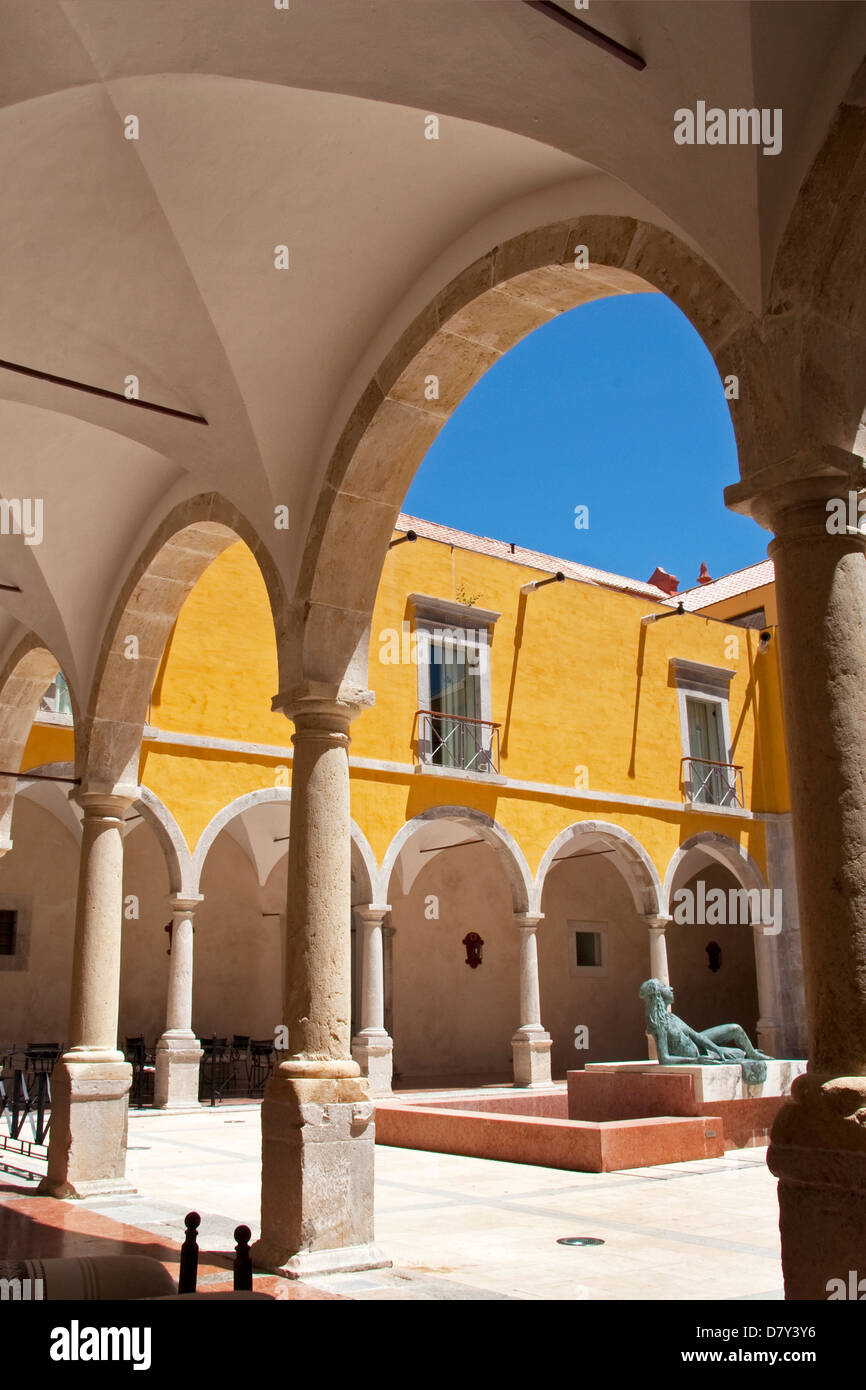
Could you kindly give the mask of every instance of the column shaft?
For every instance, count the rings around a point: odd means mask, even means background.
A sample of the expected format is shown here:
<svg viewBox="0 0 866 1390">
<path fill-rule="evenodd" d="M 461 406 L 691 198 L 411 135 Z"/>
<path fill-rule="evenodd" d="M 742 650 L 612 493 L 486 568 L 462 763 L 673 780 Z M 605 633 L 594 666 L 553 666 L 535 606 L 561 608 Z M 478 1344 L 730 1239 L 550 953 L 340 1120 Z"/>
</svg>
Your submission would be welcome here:
<svg viewBox="0 0 866 1390">
<path fill-rule="evenodd" d="M 128 1093 L 131 1081 L 131 1068 L 117 1048 L 123 896 L 123 819 L 134 798 L 135 789 L 102 792 L 92 789 L 79 792 L 76 797 L 84 812 L 73 959 L 68 1044 L 52 1075 L 52 1111 L 47 1174 L 39 1190 L 61 1197 L 130 1190 L 125 1174 Z"/>
<path fill-rule="evenodd" d="M 543 919 L 543 914 L 514 914 L 519 937 L 519 1026 L 512 1039 L 514 1084 L 520 1086 L 538 1086 L 549 1085 L 551 1081 L 551 1056 L 552 1044 L 549 1033 L 542 1027 L 536 933 L 538 925 Z"/>
<path fill-rule="evenodd" d="M 193 918 L 196 907 L 202 900 L 200 895 L 186 898 L 174 896 L 169 899 L 173 918 L 166 1009 L 166 1028 L 157 1045 L 154 1090 L 154 1107 L 159 1108 L 195 1108 L 199 1102 L 200 1065 L 203 1051 L 192 1029 L 194 934 Z"/>
<path fill-rule="evenodd" d="M 385 998 L 383 922 L 391 908 L 363 907 L 354 909 L 363 931 L 361 956 L 362 961 L 361 1029 L 352 1042 L 352 1053 L 368 1081 L 371 1095 L 387 1095 L 391 1093 L 393 1044 L 384 1027 L 384 1004 Z"/>
</svg>

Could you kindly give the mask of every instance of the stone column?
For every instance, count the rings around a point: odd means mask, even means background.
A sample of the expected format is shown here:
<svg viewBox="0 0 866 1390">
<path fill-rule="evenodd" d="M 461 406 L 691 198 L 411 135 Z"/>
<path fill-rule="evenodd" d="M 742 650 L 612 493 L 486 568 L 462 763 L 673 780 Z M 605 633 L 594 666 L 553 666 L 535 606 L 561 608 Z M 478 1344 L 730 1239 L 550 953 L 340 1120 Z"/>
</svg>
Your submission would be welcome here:
<svg viewBox="0 0 866 1390">
<path fill-rule="evenodd" d="M 512 1039 L 514 1085 L 524 1087 L 551 1085 L 551 1056 L 552 1042 L 549 1034 L 541 1025 L 541 1014 L 536 933 L 538 925 L 543 919 L 543 914 L 515 914 L 514 920 L 519 934 L 520 950 L 519 975 L 519 1026 Z"/>
<path fill-rule="evenodd" d="M 127 1109 L 132 1070 L 117 1047 L 123 896 L 123 820 L 139 789 L 118 787 L 105 791 L 91 787 L 74 794 L 84 812 L 72 971 L 68 1045 L 52 1074 L 52 1104 L 48 1168 L 39 1190 L 56 1197 L 83 1196 L 106 1192 L 132 1190 L 125 1178 Z"/>
<path fill-rule="evenodd" d="M 199 1072 L 203 1050 L 192 1029 L 193 970 L 194 938 L 193 918 L 196 907 L 204 900 L 201 895 L 185 896 L 172 894 L 168 900 L 173 914 L 165 1029 L 157 1045 L 155 1061 L 154 1106 L 158 1108 L 189 1108 L 199 1105 Z"/>
<path fill-rule="evenodd" d="M 775 1057 L 779 1057 L 783 1032 L 778 960 L 778 936 L 771 934 L 766 928 L 774 929 L 774 924 L 754 923 L 753 928 L 759 1015 L 757 1022 L 757 1047 Z"/>
<path fill-rule="evenodd" d="M 670 983 L 666 941 L 666 928 L 671 919 L 669 915 L 645 914 L 643 920 L 647 923 L 649 930 L 650 977 L 661 980 L 666 984 Z M 646 1036 L 649 1061 L 657 1061 L 658 1057 L 655 1040 L 648 1032 Z"/>
<path fill-rule="evenodd" d="M 648 914 L 642 919 L 647 923 L 649 930 L 650 970 L 650 977 L 661 980 L 665 984 L 670 983 L 666 941 L 666 927 L 671 920 L 670 916 Z"/>
<path fill-rule="evenodd" d="M 289 1032 L 289 1054 L 276 1067 L 266 1087 L 262 1109 L 263 1136 L 261 1237 L 254 1247 L 254 1259 L 260 1266 L 297 1277 L 332 1271 L 371 1268 L 389 1263 L 372 1243 L 374 1126 L 368 1085 L 350 1051 L 351 960 L 350 955 L 350 838 L 348 754 L 350 721 L 373 701 L 369 691 L 336 692 L 332 687 L 309 684 L 273 702 L 295 722 L 289 850 L 284 1022 Z"/>
<path fill-rule="evenodd" d="M 391 910 L 389 906 L 378 907 L 371 906 L 354 909 L 362 926 L 362 975 L 361 1028 L 352 1042 L 352 1054 L 367 1078 L 371 1097 L 391 1095 L 393 1043 L 384 1026 L 384 965 L 383 932 L 384 920 Z"/>
<path fill-rule="evenodd" d="M 776 485 L 750 498 L 745 482 L 728 491 L 727 500 L 750 512 L 777 534 L 769 549 L 775 565 L 781 667 L 809 1034 L 809 1071 L 794 1081 L 791 1099 L 781 1110 L 773 1127 L 767 1163 L 779 1180 L 780 1224 L 786 1297 L 826 1300 L 829 1279 L 847 1280 L 850 1269 L 866 1275 L 866 972 L 866 566 L 866 538 L 854 527 L 834 535 L 828 504 L 866 486 L 862 460 L 829 448 L 809 459 L 793 459 Z"/>
</svg>

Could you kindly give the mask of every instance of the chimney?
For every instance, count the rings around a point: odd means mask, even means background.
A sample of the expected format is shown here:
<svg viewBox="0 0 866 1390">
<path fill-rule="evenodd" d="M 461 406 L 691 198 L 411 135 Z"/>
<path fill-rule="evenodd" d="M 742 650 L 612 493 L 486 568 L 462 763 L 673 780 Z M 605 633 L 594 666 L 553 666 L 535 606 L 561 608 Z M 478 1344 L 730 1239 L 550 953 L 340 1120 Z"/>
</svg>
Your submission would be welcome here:
<svg viewBox="0 0 866 1390">
<path fill-rule="evenodd" d="M 698 584 L 704 585 L 709 584 L 714 582 L 707 569 L 706 563 L 702 562 L 701 565 L 697 580 Z"/>
<path fill-rule="evenodd" d="M 652 585 L 660 589 L 669 595 L 675 595 L 678 590 L 678 578 L 670 574 L 660 567 L 657 567 L 647 582 Z"/>
</svg>

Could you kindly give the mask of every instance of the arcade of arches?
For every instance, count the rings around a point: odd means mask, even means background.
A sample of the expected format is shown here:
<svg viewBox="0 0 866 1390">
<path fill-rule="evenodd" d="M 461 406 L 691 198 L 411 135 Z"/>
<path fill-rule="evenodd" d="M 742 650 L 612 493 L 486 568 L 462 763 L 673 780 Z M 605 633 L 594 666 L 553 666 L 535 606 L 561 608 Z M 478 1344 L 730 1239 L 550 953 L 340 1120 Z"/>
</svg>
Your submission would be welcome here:
<svg viewBox="0 0 866 1390">
<path fill-rule="evenodd" d="M 269 1081 L 263 1107 L 261 1263 L 270 1268 L 357 1267 L 376 1257 L 372 1244 L 373 1109 L 352 1042 L 350 726 L 375 700 L 367 665 L 371 614 L 399 507 L 419 461 L 458 402 L 502 352 L 556 314 L 595 297 L 649 289 L 668 294 L 697 328 L 723 376 L 740 382 L 731 413 L 741 471 L 725 498 L 771 532 L 811 1064 L 776 1123 L 768 1161 L 778 1177 L 787 1296 L 824 1298 L 828 1278 L 858 1265 L 866 1233 L 866 807 L 865 536 L 827 533 L 826 501 L 865 488 L 858 433 L 866 399 L 864 9 L 856 4 L 779 6 L 697 7 L 684 27 L 664 2 L 618 7 L 609 22 L 647 57 L 641 73 L 574 39 L 527 4 L 458 5 L 444 25 L 436 5 L 240 7 L 231 0 L 154 0 L 109 23 L 101 0 L 50 0 L 9 8 L 0 145 L 5 204 L 17 212 L 3 244 L 8 298 L 0 357 L 5 499 L 39 500 L 45 527 L 38 543 L 4 512 L 0 688 L 0 813 L 4 842 L 40 846 L 30 890 L 59 903 L 78 867 L 75 936 L 64 944 L 70 987 L 65 1053 L 56 1067 L 48 1189 L 55 1193 L 121 1184 L 129 1069 L 118 1047 L 118 1009 L 141 1007 L 136 979 L 123 980 L 123 881 L 125 836 L 140 875 L 165 875 L 175 914 L 165 1052 L 189 1053 L 188 989 L 195 906 L 218 919 L 221 877 L 236 875 L 253 913 L 286 910 L 282 1013 L 293 1047 Z M 149 703 L 167 641 L 195 581 L 238 538 L 254 555 L 268 596 L 279 672 L 272 707 L 294 724 L 288 857 L 271 865 L 255 852 L 258 818 L 227 820 L 199 864 L 188 863 L 138 782 Z M 557 912 L 585 866 L 558 862 L 531 898 L 516 853 L 485 822 L 477 867 L 503 911 L 518 913 L 524 1068 L 546 1051 L 536 997 L 555 968 L 538 947 L 535 914 Z M 75 827 L 28 792 L 15 804 L 16 777 L 39 699 L 61 667 L 75 712 Z M 783 152 L 676 145 L 670 124 L 684 92 L 729 94 L 731 105 L 786 109 Z M 394 863 L 362 909 L 391 909 L 398 937 L 414 893 L 460 891 L 447 856 L 416 874 Z M 628 895 L 613 863 L 593 872 L 585 907 L 623 935 L 637 928 L 633 860 Z M 384 978 L 384 919 L 368 912 L 360 924 L 366 973 Z M 381 1052 L 385 990 L 366 1000 L 356 1051 Z M 493 1000 L 486 1023 L 491 1065 L 509 1050 Z M 401 962 L 393 951 L 394 1042 L 401 1037 Z M 424 141 L 425 112 L 441 112 L 440 141 Z M 578 1019 L 560 1019 L 553 989 L 554 1048 Z M 409 1026 L 401 1068 L 421 1056 Z M 125 113 L 137 114 L 140 138 L 124 139 Z M 288 270 L 277 269 L 273 251 L 288 241 Z M 472 56 L 492 55 L 479 85 Z"/>
</svg>

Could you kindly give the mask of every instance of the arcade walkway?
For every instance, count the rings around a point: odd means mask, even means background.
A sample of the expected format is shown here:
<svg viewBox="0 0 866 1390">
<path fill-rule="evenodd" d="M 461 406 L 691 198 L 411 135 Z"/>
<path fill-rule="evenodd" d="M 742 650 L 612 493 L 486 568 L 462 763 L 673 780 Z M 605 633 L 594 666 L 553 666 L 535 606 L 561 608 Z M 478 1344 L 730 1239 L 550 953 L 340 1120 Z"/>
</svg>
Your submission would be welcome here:
<svg viewBox="0 0 866 1390">
<path fill-rule="evenodd" d="M 353 1299 L 479 1299 L 636 1300 L 665 1298 L 782 1299 L 776 1182 L 766 1167 L 764 1149 L 733 1150 L 725 1159 L 596 1175 L 380 1147 L 376 1156 L 376 1238 L 394 1261 L 394 1270 L 329 1276 L 312 1281 L 317 1290 Z M 193 1207 L 202 1213 L 201 1246 L 209 1251 L 232 1249 L 231 1230 L 241 1221 L 258 1230 L 261 1128 L 258 1106 L 246 1105 L 191 1114 L 137 1114 L 130 1117 L 128 1172 L 139 1195 L 65 1203 L 41 1200 L 33 1214 L 43 1221 L 49 1211 L 95 1214 L 138 1229 L 131 1239 L 169 1244 L 182 1240 L 184 1213 Z M 0 1191 L 0 1202 L 11 1198 L 19 1211 L 30 1204 L 21 1194 L 27 1184 L 6 1170 L 0 1180 L 18 1191 Z M 598 1236 L 604 1246 L 576 1248 L 557 1245 L 558 1238 L 578 1235 Z"/>
</svg>

